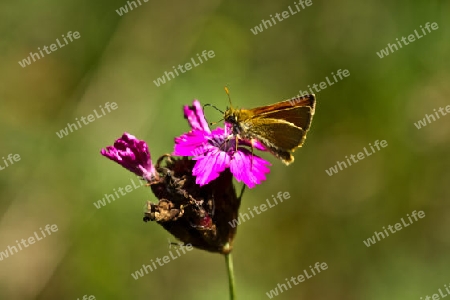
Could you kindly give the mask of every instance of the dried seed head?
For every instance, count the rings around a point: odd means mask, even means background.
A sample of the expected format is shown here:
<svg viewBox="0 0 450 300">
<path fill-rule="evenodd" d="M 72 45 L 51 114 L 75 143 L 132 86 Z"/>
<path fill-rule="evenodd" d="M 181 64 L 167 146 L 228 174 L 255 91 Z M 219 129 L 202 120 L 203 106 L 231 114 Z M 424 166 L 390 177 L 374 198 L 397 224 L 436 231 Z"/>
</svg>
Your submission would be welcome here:
<svg viewBox="0 0 450 300">
<path fill-rule="evenodd" d="M 229 222 L 237 218 L 240 201 L 237 196 L 232 181 L 232 173 L 228 170 L 222 172 L 219 177 L 207 184 L 202 186 L 195 183 L 195 178 L 191 173 L 196 162 L 187 158 L 175 158 L 167 154 L 159 158 L 155 168 L 160 177 L 156 177 L 149 184 L 153 192 L 159 201 L 157 204 L 148 202 L 145 214 L 144 221 L 155 221 L 185 244 L 189 243 L 197 248 L 213 252 L 226 254 L 232 250 L 232 242 L 237 228 L 230 226 Z"/>
</svg>

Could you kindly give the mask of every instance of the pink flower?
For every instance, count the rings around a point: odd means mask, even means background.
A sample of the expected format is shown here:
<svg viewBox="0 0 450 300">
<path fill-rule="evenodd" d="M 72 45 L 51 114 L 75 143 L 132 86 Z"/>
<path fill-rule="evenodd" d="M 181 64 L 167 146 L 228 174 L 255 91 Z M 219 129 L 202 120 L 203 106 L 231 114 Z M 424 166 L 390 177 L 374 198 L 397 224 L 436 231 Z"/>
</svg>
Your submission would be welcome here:
<svg viewBox="0 0 450 300">
<path fill-rule="evenodd" d="M 121 138 L 117 139 L 114 144 L 114 146 L 109 146 L 101 150 L 102 155 L 114 161 L 135 174 L 142 177 L 149 182 L 158 177 L 157 173 L 154 166 L 151 161 L 150 153 L 146 142 L 141 140 L 136 139 L 132 134 L 124 133 Z"/>
<path fill-rule="evenodd" d="M 231 129 L 230 125 L 226 124 L 225 128 L 217 128 L 211 131 L 206 120 L 201 106 L 199 100 L 194 100 L 193 105 L 184 107 L 184 114 L 191 127 L 191 131 L 175 138 L 175 145 L 173 155 L 182 156 L 192 156 L 196 163 L 193 169 L 193 175 L 196 176 L 196 183 L 201 186 L 205 185 L 218 177 L 220 173 L 229 168 L 231 172 L 238 182 L 243 182 L 250 188 L 252 188 L 266 179 L 265 174 L 270 172 L 269 166 L 269 162 L 251 153 L 251 151 L 247 148 L 251 145 L 249 141 L 239 140 L 236 149 L 236 139 L 230 135 Z M 265 150 L 264 146 L 257 142 L 253 147 L 261 150 Z"/>
</svg>

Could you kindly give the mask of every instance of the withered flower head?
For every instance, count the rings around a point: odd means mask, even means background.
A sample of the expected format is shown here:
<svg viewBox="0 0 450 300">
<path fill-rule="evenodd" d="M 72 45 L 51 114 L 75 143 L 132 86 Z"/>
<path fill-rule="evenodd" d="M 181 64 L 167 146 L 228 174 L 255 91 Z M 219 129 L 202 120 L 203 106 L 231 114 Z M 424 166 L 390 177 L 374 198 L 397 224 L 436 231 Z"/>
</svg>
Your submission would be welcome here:
<svg viewBox="0 0 450 300">
<path fill-rule="evenodd" d="M 158 205 L 148 202 L 148 210 L 145 214 L 144 221 L 156 221 L 177 238 L 183 242 L 192 244 L 196 248 L 225 254 L 232 250 L 232 242 L 237 229 L 228 223 L 237 218 L 240 201 L 237 196 L 232 181 L 232 174 L 228 171 L 222 172 L 218 178 L 203 186 L 199 186 L 195 181 L 192 171 L 195 161 L 185 158 L 175 158 L 170 155 L 161 156 L 156 165 L 156 170 L 160 175 L 160 179 L 149 184 L 152 190 L 159 201 Z"/>
<path fill-rule="evenodd" d="M 205 250 L 224 254 L 231 251 L 233 238 L 236 232 L 236 228 L 229 225 L 232 220 L 236 218 L 240 204 L 233 185 L 231 172 L 227 170 L 223 172 L 214 180 L 203 186 L 198 185 L 192 171 L 196 162 L 185 157 L 177 158 L 167 154 L 160 157 L 154 167 L 151 161 L 147 144 L 143 141 L 137 139 L 128 133 L 124 133 L 113 145 L 101 150 L 102 155 L 111 159 L 146 180 L 158 200 L 157 204 L 148 201 L 144 221 L 156 221 L 179 240 L 186 244 L 190 243 L 194 247 Z"/>
</svg>

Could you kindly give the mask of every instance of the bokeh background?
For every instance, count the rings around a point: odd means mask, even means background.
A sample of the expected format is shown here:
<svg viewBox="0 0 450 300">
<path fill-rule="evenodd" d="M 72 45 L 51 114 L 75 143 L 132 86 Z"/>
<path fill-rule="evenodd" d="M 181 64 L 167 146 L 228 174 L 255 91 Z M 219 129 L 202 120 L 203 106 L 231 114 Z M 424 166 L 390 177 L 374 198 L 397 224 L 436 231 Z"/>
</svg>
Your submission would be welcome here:
<svg viewBox="0 0 450 300">
<path fill-rule="evenodd" d="M 175 240 L 157 224 L 142 222 L 145 200 L 155 200 L 148 188 L 140 188 L 99 209 L 92 205 L 106 194 L 128 184 L 133 175 L 100 155 L 99 151 L 127 131 L 148 142 L 153 158 L 173 150 L 173 138 L 188 130 L 181 108 L 195 99 L 224 108 L 229 104 L 222 87 L 229 86 L 234 105 L 247 108 L 269 104 L 293 97 L 313 83 L 319 83 L 338 69 L 348 69 L 351 75 L 317 94 L 316 114 L 305 145 L 295 153 L 295 163 L 287 167 L 269 155 L 263 154 L 273 165 L 265 183 L 246 191 L 241 208 L 245 211 L 281 191 L 291 193 L 291 199 L 242 224 L 234 243 L 234 265 L 239 299 L 267 299 L 266 292 L 318 261 L 328 263 L 329 269 L 279 295 L 276 299 L 416 299 L 433 294 L 450 282 L 449 233 L 450 117 L 446 116 L 419 130 L 414 125 L 419 119 L 450 103 L 450 25 L 448 1 L 314 1 L 311 6 L 257 35 L 249 30 L 271 15 L 295 5 L 292 1 L 149 1 L 120 17 L 116 12 L 126 1 L 7 1 L 0 3 L 0 123 L 1 157 L 18 153 L 22 160 L 0 171 L 0 252 L 48 224 L 57 224 L 59 231 L 0 262 L 0 299 L 81 299 L 83 295 L 93 295 L 98 299 L 229 299 L 224 259 L 219 255 L 195 250 L 135 281 L 130 275 L 152 259 L 169 254 L 168 239 Z M 368 248 L 362 242 L 384 226 L 393 225 L 413 210 L 424 210 L 426 217 Z M 388 147 L 331 177 L 324 171 L 350 155 L 359 152 L 377 139 L 388 141 Z M 70 31 L 79 31 L 81 38 L 24 68 L 17 62 Z M 381 59 L 375 54 L 397 38 L 411 34 L 427 22 L 438 22 L 439 29 Z M 158 87 L 152 82 L 178 64 L 184 64 L 203 50 L 213 50 L 216 57 Z M 55 133 L 109 101 L 118 103 L 118 109 L 61 139 Z M 219 120 L 222 116 L 212 108 L 206 111 L 209 122 Z"/>
</svg>

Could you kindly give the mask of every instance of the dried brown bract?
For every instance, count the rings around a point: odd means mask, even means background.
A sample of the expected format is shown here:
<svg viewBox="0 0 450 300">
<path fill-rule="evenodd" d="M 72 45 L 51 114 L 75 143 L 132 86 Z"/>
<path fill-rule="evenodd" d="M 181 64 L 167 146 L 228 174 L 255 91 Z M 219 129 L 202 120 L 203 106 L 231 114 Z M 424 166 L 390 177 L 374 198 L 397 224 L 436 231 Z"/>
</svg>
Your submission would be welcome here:
<svg viewBox="0 0 450 300">
<path fill-rule="evenodd" d="M 228 223 L 237 218 L 240 201 L 236 194 L 232 181 L 232 174 L 228 169 L 220 174 L 218 178 L 203 186 L 196 185 L 192 170 L 196 162 L 185 157 L 177 158 L 167 154 L 159 158 L 155 167 L 157 172 L 160 176 L 148 183 L 159 202 L 155 204 L 148 201 L 144 221 L 155 221 L 162 226 L 179 240 L 186 244 L 190 243 L 194 247 L 212 252 L 226 254 L 232 250 L 232 242 L 237 229 Z"/>
</svg>

